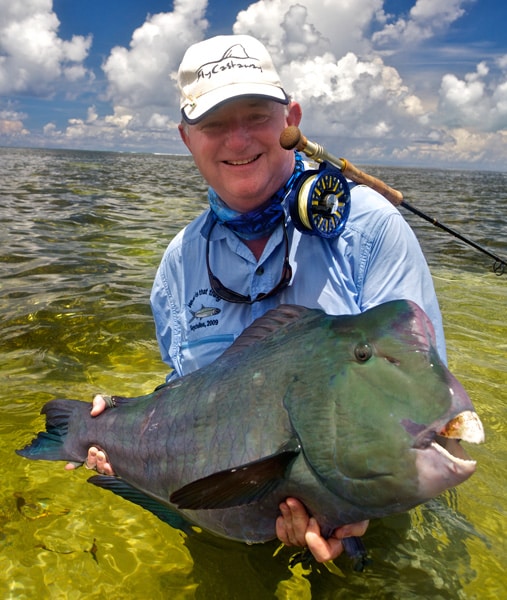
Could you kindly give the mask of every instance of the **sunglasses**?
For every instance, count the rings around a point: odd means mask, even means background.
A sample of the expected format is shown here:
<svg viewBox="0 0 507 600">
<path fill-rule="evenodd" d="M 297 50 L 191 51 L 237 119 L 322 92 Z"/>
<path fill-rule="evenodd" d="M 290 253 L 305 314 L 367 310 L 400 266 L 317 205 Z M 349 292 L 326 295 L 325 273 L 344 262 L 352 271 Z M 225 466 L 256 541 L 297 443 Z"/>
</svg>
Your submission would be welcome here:
<svg viewBox="0 0 507 600">
<path fill-rule="evenodd" d="M 215 221 L 210 228 L 207 238 L 206 249 L 206 265 L 211 288 L 218 297 L 228 302 L 235 303 L 251 304 L 273 296 L 287 287 L 291 281 L 292 275 L 292 268 L 289 262 L 289 246 L 288 237 L 285 225 L 283 223 L 283 229 L 285 248 L 285 257 L 281 277 L 278 283 L 268 292 L 259 294 L 253 299 L 248 295 L 241 294 L 223 285 L 222 283 L 213 273 L 210 266 L 210 237 L 213 229 L 217 222 Z"/>
</svg>

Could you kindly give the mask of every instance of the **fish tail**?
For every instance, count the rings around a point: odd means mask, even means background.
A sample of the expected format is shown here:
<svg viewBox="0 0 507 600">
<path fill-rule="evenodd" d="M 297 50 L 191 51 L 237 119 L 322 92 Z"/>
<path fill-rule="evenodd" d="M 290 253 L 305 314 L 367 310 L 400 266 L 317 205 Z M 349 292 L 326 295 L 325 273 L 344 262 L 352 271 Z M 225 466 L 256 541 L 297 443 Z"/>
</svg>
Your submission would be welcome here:
<svg viewBox="0 0 507 600">
<path fill-rule="evenodd" d="M 53 400 L 43 406 L 41 413 L 46 415 L 46 431 L 41 432 L 25 447 L 15 451 L 19 455 L 34 460 L 73 460 L 64 446 L 65 441 L 68 431 L 69 420 L 76 409 L 76 404 L 87 404 L 78 401 L 68 400 Z"/>
</svg>

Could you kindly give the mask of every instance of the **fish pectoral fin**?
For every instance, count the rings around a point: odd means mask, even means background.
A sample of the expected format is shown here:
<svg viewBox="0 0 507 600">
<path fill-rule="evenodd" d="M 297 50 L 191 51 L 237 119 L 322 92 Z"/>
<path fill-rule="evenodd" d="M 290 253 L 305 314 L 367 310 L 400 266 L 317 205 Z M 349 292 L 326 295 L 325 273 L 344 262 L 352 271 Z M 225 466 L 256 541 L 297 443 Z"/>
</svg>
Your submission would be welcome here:
<svg viewBox="0 0 507 600">
<path fill-rule="evenodd" d="M 120 478 L 114 476 L 96 475 L 88 479 L 88 482 L 105 489 L 109 490 L 127 500 L 144 508 L 172 527 L 176 528 L 188 533 L 191 531 L 191 525 L 174 510 L 146 494 Z"/>
<path fill-rule="evenodd" d="M 170 497 L 170 501 L 179 508 L 192 510 L 207 509 L 224 509 L 249 504 L 260 500 L 276 488 L 283 479 L 288 467 L 300 452 L 300 447 L 292 445 L 272 455 L 238 467 L 218 472 L 195 481 L 175 491 Z"/>
</svg>

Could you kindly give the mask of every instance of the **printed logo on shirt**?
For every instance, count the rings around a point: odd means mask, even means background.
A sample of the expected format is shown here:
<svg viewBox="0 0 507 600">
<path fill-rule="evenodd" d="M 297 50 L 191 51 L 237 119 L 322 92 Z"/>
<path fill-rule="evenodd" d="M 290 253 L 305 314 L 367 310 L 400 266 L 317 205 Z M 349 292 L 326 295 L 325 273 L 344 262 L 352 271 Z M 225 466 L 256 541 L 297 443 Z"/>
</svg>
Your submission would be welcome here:
<svg viewBox="0 0 507 600">
<path fill-rule="evenodd" d="M 196 291 L 187 305 L 192 317 L 189 321 L 189 326 L 191 331 L 195 331 L 197 329 L 218 325 L 219 321 L 216 317 L 222 310 L 214 305 L 219 299 L 213 291 L 207 288 Z"/>
</svg>

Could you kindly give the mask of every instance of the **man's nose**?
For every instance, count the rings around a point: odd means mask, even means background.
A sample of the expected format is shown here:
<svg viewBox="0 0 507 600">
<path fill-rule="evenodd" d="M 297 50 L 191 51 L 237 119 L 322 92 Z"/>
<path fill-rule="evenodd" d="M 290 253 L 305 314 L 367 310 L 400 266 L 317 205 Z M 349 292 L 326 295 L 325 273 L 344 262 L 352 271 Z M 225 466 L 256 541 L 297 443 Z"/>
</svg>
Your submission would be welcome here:
<svg viewBox="0 0 507 600">
<path fill-rule="evenodd" d="M 226 144 L 231 148 L 239 149 L 244 147 L 250 143 L 251 135 L 249 129 L 245 124 L 241 123 L 236 123 L 230 125 L 227 130 L 226 135 Z"/>
</svg>

